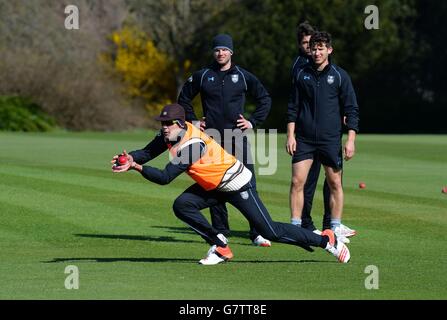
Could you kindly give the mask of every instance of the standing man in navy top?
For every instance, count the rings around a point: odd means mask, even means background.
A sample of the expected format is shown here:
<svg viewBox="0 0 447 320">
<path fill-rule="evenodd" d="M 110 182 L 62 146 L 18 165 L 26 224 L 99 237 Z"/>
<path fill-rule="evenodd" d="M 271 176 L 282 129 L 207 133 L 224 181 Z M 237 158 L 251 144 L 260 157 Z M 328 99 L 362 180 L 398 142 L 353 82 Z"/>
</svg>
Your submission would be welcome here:
<svg viewBox="0 0 447 320">
<path fill-rule="evenodd" d="M 313 200 L 321 168 L 321 163 L 318 158 L 314 158 L 304 189 L 304 201 L 301 219 L 296 218 L 294 203 L 296 203 L 297 191 L 296 179 L 292 179 L 290 194 L 291 224 L 299 225 L 316 233 L 321 235 L 321 231 L 316 228 L 313 222 L 311 215 Z M 292 68 L 292 79 L 303 66 L 312 61 L 310 46 L 310 38 L 315 33 L 315 29 L 306 21 L 298 25 L 297 30 L 297 42 L 299 51 L 299 55 L 294 61 Z M 331 228 L 330 189 L 325 178 L 323 190 L 324 210 L 322 230 Z M 347 238 L 355 235 L 356 231 L 340 223 L 339 236 L 342 240 L 349 242 Z M 290 98 L 289 105 L 293 104 Z"/>
<path fill-rule="evenodd" d="M 327 184 L 330 191 L 329 201 L 331 216 L 330 225 L 337 235 L 347 241 L 341 221 L 343 208 L 342 169 L 342 152 L 346 160 L 350 160 L 354 156 L 355 150 L 355 139 L 358 129 L 359 111 L 354 90 L 349 75 L 341 68 L 330 62 L 329 56 L 332 52 L 331 36 L 326 32 L 315 32 L 310 39 L 310 46 L 312 61 L 296 69 L 293 80 L 293 87 L 288 107 L 287 152 L 292 155 L 292 174 L 291 203 L 292 221 L 296 224 L 301 224 L 301 214 L 305 205 L 304 191 L 309 172 L 315 160 L 319 160 L 325 169 Z M 342 129 L 344 121 L 348 129 L 348 138 L 343 150 L 341 145 Z"/>
<path fill-rule="evenodd" d="M 250 146 L 243 130 L 254 128 L 265 120 L 271 108 L 271 97 L 260 81 L 251 73 L 232 63 L 232 56 L 234 52 L 232 37 L 226 34 L 219 34 L 213 40 L 212 46 L 214 61 L 211 65 L 195 72 L 185 83 L 178 97 L 178 103 L 185 109 L 186 121 L 194 122 L 198 120 L 192 105 L 192 101 L 196 95 L 200 93 L 204 117 L 199 122 L 200 129 L 210 133 L 214 131 L 221 137 L 214 137 L 226 151 L 235 156 L 253 173 L 252 184 L 255 185 L 254 162 L 251 156 Z M 223 204 L 210 207 L 212 226 L 224 235 L 229 235 L 228 212 L 226 206 Z M 255 246 L 271 247 L 270 241 L 264 238 L 250 225 L 250 238 Z M 252 96 L 256 102 L 256 109 L 247 120 L 244 116 L 244 109 L 246 93 Z"/>
<path fill-rule="evenodd" d="M 321 164 L 318 158 L 315 158 L 309 172 L 306 183 L 304 187 L 304 201 L 301 219 L 297 218 L 296 209 L 294 205 L 296 202 L 297 193 L 295 179 L 292 178 L 290 193 L 291 224 L 300 225 L 304 228 L 311 230 L 320 235 L 321 231 L 316 228 L 312 220 L 311 213 L 313 200 L 320 172 Z M 297 41 L 299 53 L 292 66 L 292 79 L 297 74 L 297 70 L 301 69 L 305 65 L 312 61 L 310 46 L 310 38 L 315 33 L 315 29 L 306 21 L 298 25 L 297 30 Z M 330 212 L 329 201 L 330 191 L 326 179 L 325 181 L 323 190 L 324 196 L 324 208 L 325 208 L 323 220 L 324 229 L 330 229 Z M 293 106 L 293 102 L 290 98 L 289 103 L 289 108 Z M 292 80 L 292 86 L 294 85 Z"/>
</svg>

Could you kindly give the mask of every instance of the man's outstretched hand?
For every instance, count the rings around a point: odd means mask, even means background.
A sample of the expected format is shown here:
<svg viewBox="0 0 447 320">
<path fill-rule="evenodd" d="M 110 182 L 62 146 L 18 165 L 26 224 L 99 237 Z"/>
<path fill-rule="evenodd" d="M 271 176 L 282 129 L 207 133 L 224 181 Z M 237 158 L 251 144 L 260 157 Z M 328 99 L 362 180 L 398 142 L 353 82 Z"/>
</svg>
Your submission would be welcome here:
<svg viewBox="0 0 447 320">
<path fill-rule="evenodd" d="M 134 161 L 132 156 L 128 154 L 126 150 L 123 150 L 123 153 L 119 155 L 115 155 L 112 159 L 111 161 L 112 165 L 112 171 L 116 173 L 125 172 L 129 170 L 131 168 Z M 124 164 L 123 157 L 127 159 L 127 160 Z"/>
</svg>

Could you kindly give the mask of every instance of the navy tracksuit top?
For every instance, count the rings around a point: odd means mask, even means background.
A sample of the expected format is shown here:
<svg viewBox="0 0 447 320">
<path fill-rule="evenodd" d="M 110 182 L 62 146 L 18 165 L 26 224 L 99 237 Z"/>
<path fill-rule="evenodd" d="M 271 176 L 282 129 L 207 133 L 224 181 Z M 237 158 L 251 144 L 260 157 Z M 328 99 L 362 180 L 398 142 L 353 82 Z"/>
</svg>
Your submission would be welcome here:
<svg viewBox="0 0 447 320">
<path fill-rule="evenodd" d="M 260 81 L 251 73 L 236 65 L 232 65 L 230 69 L 225 72 L 220 72 L 217 63 L 213 63 L 209 68 L 202 69 L 194 73 L 185 83 L 178 97 L 178 103 L 184 107 L 187 121 L 197 120 L 191 102 L 196 95 L 200 92 L 205 121 L 207 127 L 216 129 L 223 134 L 223 129 L 237 129 L 237 120 L 240 114 L 244 115 L 245 95 L 246 93 L 250 94 L 256 101 L 256 109 L 248 119 L 254 127 L 265 120 L 271 108 L 271 99 L 269 94 Z"/>
<path fill-rule="evenodd" d="M 315 144 L 339 143 L 342 135 L 343 116 L 347 116 L 347 128 L 358 132 L 359 116 L 359 108 L 357 102 L 355 93 L 349 75 L 341 68 L 330 62 L 321 72 L 317 72 L 313 67 L 312 62 L 294 70 L 293 81 L 291 96 L 288 106 L 287 119 L 287 123 L 296 122 L 295 130 L 297 140 Z"/>
</svg>

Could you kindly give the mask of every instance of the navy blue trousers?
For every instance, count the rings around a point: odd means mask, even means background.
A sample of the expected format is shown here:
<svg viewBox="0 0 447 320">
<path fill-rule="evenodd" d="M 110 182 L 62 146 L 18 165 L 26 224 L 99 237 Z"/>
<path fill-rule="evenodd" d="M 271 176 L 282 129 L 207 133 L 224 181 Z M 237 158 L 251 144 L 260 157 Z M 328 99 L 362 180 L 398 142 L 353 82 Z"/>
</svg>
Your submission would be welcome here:
<svg viewBox="0 0 447 320">
<path fill-rule="evenodd" d="M 225 141 L 221 141 L 221 146 L 225 148 L 225 150 L 238 158 L 252 173 L 251 184 L 256 188 L 255 168 L 252 160 L 250 146 L 246 137 L 236 141 L 232 141 L 227 146 Z M 228 220 L 228 211 L 226 207 L 225 203 L 221 203 L 210 207 L 210 211 L 211 223 L 218 231 L 228 237 L 231 233 Z M 259 234 L 251 223 L 249 221 L 250 227 L 249 236 L 251 240 L 254 240 Z"/>
<path fill-rule="evenodd" d="M 314 159 L 313 163 L 310 169 L 304 188 L 304 201 L 302 215 L 302 227 L 311 230 L 315 230 L 316 228 L 314 225 L 311 215 L 313 200 L 321 168 L 321 163 L 318 159 Z M 324 204 L 324 210 L 323 221 L 322 225 L 323 229 L 330 229 L 331 227 L 330 223 L 331 219 L 330 198 L 330 190 L 326 179 L 325 178 L 323 190 Z"/>
<path fill-rule="evenodd" d="M 296 245 L 312 251 L 311 246 L 323 246 L 323 238 L 306 229 L 298 227 L 288 223 L 275 222 L 271 219 L 270 215 L 260 199 L 255 188 L 249 183 L 239 191 L 235 192 L 206 191 L 196 183 L 186 190 L 174 201 L 173 208 L 175 215 L 181 220 L 187 224 L 207 242 L 211 245 L 223 246 L 222 241 L 216 236 L 219 232 L 210 224 L 202 214 L 200 210 L 222 203 L 228 202 L 239 210 L 256 230 L 262 236 L 272 241 Z"/>
</svg>

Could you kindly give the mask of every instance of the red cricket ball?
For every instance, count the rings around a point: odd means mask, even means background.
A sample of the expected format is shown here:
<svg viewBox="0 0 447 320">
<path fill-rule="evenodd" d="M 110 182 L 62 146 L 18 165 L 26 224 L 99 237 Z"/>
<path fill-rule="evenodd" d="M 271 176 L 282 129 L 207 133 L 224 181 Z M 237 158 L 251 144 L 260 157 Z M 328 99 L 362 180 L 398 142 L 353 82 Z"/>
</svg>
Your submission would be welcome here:
<svg viewBox="0 0 447 320">
<path fill-rule="evenodd" d="M 117 164 L 118 165 L 122 165 L 126 164 L 128 160 L 126 156 L 125 155 L 121 155 L 118 157 Z"/>
<path fill-rule="evenodd" d="M 443 186 L 442 193 L 447 194 L 447 186 L 445 186 L 444 188 Z"/>
<path fill-rule="evenodd" d="M 366 188 L 366 184 L 364 182 L 360 182 L 359 184 L 359 188 L 361 189 L 365 189 Z"/>
</svg>

